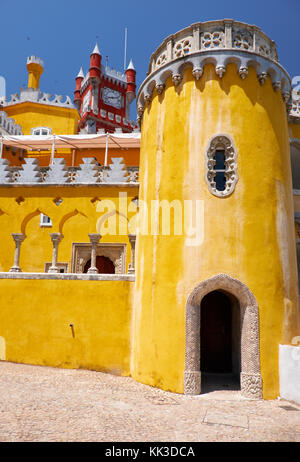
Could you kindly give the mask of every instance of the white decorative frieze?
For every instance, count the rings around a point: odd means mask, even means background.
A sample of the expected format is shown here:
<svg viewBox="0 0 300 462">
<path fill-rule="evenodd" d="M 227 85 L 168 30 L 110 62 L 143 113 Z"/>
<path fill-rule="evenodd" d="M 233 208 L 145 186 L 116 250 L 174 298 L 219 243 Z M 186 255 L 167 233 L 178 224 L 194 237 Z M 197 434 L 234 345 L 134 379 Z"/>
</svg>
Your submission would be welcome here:
<svg viewBox="0 0 300 462">
<path fill-rule="evenodd" d="M 217 48 L 224 47 L 224 32 L 222 31 L 216 31 L 212 32 L 206 32 L 202 33 L 201 40 L 201 45 L 203 49 Z"/>
<path fill-rule="evenodd" d="M 174 58 L 179 58 L 186 55 L 190 53 L 192 49 L 192 36 L 190 36 L 176 42 L 173 49 Z"/>
<path fill-rule="evenodd" d="M 239 75 L 244 80 L 248 75 L 248 70 L 250 66 L 255 68 L 259 81 L 263 85 L 268 77 L 272 80 L 274 91 L 281 90 L 285 100 L 289 101 L 283 94 L 291 89 L 291 84 L 289 76 L 285 70 L 279 65 L 275 43 L 257 27 L 243 23 L 225 19 L 225 20 L 196 23 L 168 37 L 164 41 L 151 56 L 149 67 L 148 76 L 142 84 L 137 96 L 137 106 L 143 106 L 151 101 L 153 89 L 160 95 L 164 90 L 166 81 L 171 74 L 174 85 L 178 85 L 181 80 L 181 74 L 185 67 L 192 66 L 194 79 L 198 80 L 202 77 L 204 66 L 209 63 L 213 63 L 217 75 L 222 79 L 228 64 L 235 64 Z M 139 115 L 138 120 L 143 116 Z"/>
<path fill-rule="evenodd" d="M 30 183 L 40 183 L 42 180 L 42 175 L 39 169 L 38 164 L 38 160 L 34 158 L 25 158 L 25 164 L 21 167 L 23 168 L 19 171 L 19 175 L 17 179 L 17 183 L 27 184 Z"/>
<path fill-rule="evenodd" d="M 20 125 L 15 123 L 14 119 L 8 117 L 7 113 L 4 111 L 0 111 L 0 133 L 3 132 L 12 135 L 22 135 L 22 129 Z"/>
<path fill-rule="evenodd" d="M 77 176 L 75 180 L 75 183 L 97 183 L 99 175 L 96 160 L 93 158 L 83 158 L 83 164 L 80 164 L 80 168 L 77 172 Z"/>
<path fill-rule="evenodd" d="M 1 158 L 0 161 L 0 184 L 4 184 L 9 183 L 12 181 L 12 173 L 9 167 L 9 161 L 5 159 Z"/>
<path fill-rule="evenodd" d="M 104 181 L 108 183 L 122 183 L 126 181 L 127 179 L 127 172 L 124 167 L 125 167 L 123 161 L 124 159 L 121 157 L 117 158 L 111 158 L 112 164 L 109 165 L 109 168 L 106 177 Z"/>
<path fill-rule="evenodd" d="M 0 159 L 0 186 L 10 185 L 15 187 L 25 185 L 33 185 L 37 184 L 45 187 L 53 185 L 64 185 L 70 187 L 76 185 L 117 183 L 132 184 L 138 185 L 139 177 L 139 167 L 127 167 L 124 165 L 123 158 L 112 158 L 112 162 L 108 167 L 100 166 L 95 158 L 82 158 L 83 163 L 78 167 L 66 167 L 65 162 L 63 158 L 53 158 L 53 164 L 48 167 L 39 167 L 37 158 L 25 158 L 25 164 L 21 167 L 10 167 L 9 161 L 5 159 Z"/>
<path fill-rule="evenodd" d="M 212 194 L 218 197 L 222 197 L 230 195 L 233 191 L 238 180 L 237 167 L 237 151 L 232 140 L 229 136 L 221 134 L 214 137 L 210 140 L 206 153 L 205 170 L 205 178 L 209 189 Z"/>
<path fill-rule="evenodd" d="M 46 174 L 44 179 L 45 183 L 50 184 L 63 184 L 67 182 L 68 182 L 68 173 L 66 168 L 65 161 L 63 158 L 55 158 L 52 165 L 50 165 L 47 176 Z"/>
<path fill-rule="evenodd" d="M 10 101 L 4 101 L 3 104 L 4 107 L 16 104 L 23 102 L 33 102 L 41 104 L 52 105 L 62 107 L 69 107 L 73 108 L 75 107 L 72 102 L 69 96 L 64 97 L 61 95 L 55 95 L 53 99 L 51 100 L 52 95 L 49 93 L 44 93 L 37 89 L 29 88 L 25 88 L 20 91 L 20 95 L 16 93 L 11 95 Z"/>
</svg>

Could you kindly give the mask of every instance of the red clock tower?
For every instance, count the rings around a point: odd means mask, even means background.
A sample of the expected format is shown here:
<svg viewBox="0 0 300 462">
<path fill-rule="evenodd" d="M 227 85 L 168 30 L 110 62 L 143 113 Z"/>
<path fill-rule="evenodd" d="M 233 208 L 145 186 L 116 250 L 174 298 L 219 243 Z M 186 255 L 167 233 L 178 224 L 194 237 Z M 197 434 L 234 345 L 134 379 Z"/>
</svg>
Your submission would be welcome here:
<svg viewBox="0 0 300 462">
<path fill-rule="evenodd" d="M 80 114 L 81 118 L 79 122 L 79 131 L 87 133 L 97 133 L 99 129 L 104 129 L 105 132 L 114 132 L 116 128 L 121 128 L 124 133 L 132 132 L 136 124 L 129 121 L 129 108 L 136 95 L 136 73 L 132 60 L 124 74 L 121 73 L 102 65 L 102 58 L 97 45 L 91 55 L 89 71 L 85 76 L 81 68 L 76 80 L 76 85 L 74 95 L 74 102 Z"/>
</svg>

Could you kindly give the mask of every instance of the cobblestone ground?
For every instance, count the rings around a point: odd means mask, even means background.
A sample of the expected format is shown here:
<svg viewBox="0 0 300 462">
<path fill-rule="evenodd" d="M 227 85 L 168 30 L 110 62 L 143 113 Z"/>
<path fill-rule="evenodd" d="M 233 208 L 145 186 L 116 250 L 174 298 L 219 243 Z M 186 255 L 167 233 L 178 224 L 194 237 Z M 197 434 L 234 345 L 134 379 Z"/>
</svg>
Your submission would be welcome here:
<svg viewBox="0 0 300 462">
<path fill-rule="evenodd" d="M 86 441 L 113 442 L 193 442 L 197 441 L 244 442 L 258 441 L 271 442 L 277 441 L 300 442 L 300 406 L 283 400 L 265 401 L 255 401 L 242 398 L 239 391 L 217 391 L 197 396 L 186 396 L 163 391 L 138 383 L 131 378 L 114 376 L 93 371 L 60 369 L 0 362 L 0 442 L 60 442 Z"/>
</svg>

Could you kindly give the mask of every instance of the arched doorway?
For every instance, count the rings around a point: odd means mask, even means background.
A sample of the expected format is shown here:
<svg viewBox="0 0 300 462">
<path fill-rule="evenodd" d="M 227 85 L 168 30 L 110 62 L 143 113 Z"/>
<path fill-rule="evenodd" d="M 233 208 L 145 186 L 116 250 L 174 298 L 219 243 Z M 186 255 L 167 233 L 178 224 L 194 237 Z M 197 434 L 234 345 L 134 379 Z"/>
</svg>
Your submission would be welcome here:
<svg viewBox="0 0 300 462">
<path fill-rule="evenodd" d="M 102 256 L 97 256 L 96 259 L 96 266 L 100 274 L 114 274 L 115 272 L 115 267 L 113 263 L 108 257 Z M 87 273 L 87 272 L 91 265 L 91 260 L 88 260 L 85 265 L 83 273 Z"/>
<path fill-rule="evenodd" d="M 188 298 L 186 306 L 186 345 L 184 383 L 184 394 L 200 394 L 202 390 L 202 365 L 200 361 L 204 360 L 204 368 L 208 363 L 210 368 L 219 367 L 221 361 L 225 370 L 231 362 L 231 372 L 240 374 L 240 387 L 243 395 L 253 398 L 262 398 L 262 383 L 260 371 L 259 332 L 259 325 L 258 306 L 255 298 L 251 291 L 241 282 L 225 274 L 221 274 L 200 283 L 192 292 Z M 223 308 L 215 308 L 215 313 L 219 311 L 218 328 L 214 325 L 213 329 L 219 329 L 219 350 L 227 341 L 228 348 L 227 352 L 219 363 L 201 356 L 201 341 L 205 342 L 201 336 L 201 326 L 203 334 L 205 327 L 200 323 L 207 323 L 208 309 L 217 304 L 222 304 Z M 226 325 L 228 330 L 222 341 L 220 332 Z M 202 308 L 205 313 L 203 318 L 201 314 Z"/>
<path fill-rule="evenodd" d="M 237 299 L 232 295 L 220 290 L 215 290 L 205 295 L 202 300 L 200 306 L 200 367 L 202 378 L 202 392 L 220 389 L 239 389 L 240 385 L 240 309 Z"/>
</svg>

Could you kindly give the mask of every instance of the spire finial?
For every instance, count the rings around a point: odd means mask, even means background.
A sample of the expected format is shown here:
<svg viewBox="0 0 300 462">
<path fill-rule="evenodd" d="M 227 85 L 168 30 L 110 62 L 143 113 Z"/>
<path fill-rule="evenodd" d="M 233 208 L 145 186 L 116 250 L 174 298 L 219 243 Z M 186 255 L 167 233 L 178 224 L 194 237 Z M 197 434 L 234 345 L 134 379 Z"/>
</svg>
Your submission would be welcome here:
<svg viewBox="0 0 300 462">
<path fill-rule="evenodd" d="M 131 59 L 127 68 L 127 70 L 135 70 L 132 59 Z"/>
<path fill-rule="evenodd" d="M 84 78 L 84 75 L 83 68 L 81 67 L 79 72 L 77 76 L 77 77 Z"/>
<path fill-rule="evenodd" d="M 98 46 L 98 44 L 97 41 L 94 49 L 92 53 L 93 54 L 99 54 L 100 56 L 100 52 Z"/>
</svg>

